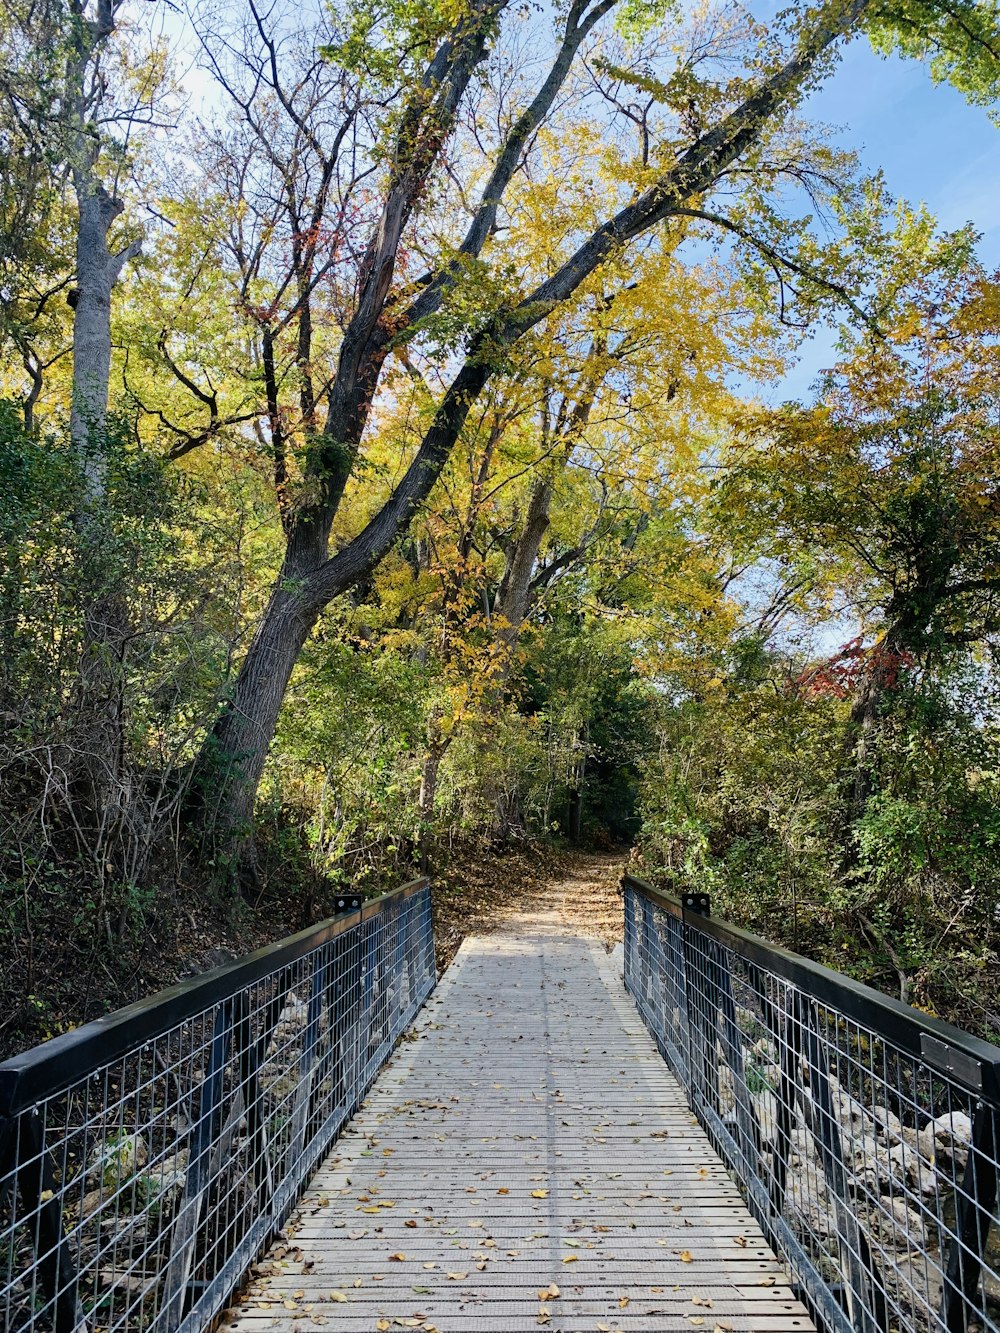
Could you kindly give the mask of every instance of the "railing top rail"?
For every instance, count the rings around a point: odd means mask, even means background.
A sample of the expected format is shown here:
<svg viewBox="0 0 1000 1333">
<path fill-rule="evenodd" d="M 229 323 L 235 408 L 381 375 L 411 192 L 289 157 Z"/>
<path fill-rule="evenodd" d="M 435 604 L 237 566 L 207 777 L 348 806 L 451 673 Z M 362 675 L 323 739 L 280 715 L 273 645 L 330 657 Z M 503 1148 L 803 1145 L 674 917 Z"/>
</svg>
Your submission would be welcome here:
<svg viewBox="0 0 1000 1333">
<path fill-rule="evenodd" d="M 856 980 L 812 960 L 775 945 L 731 923 L 685 909 L 682 901 L 629 874 L 622 882 L 675 917 L 695 924 L 698 929 L 737 951 L 750 961 L 783 977 L 821 1004 L 878 1031 L 884 1039 L 1000 1108 L 1000 1048 L 941 1019 L 933 1017 Z"/>
<path fill-rule="evenodd" d="M 0 1116 L 13 1116 L 87 1076 L 95 1067 L 105 1066 L 139 1048 L 166 1030 L 238 994 L 241 990 L 299 960 L 317 948 L 381 912 L 389 902 L 405 899 L 429 886 L 429 880 L 423 876 L 366 903 L 359 909 L 347 910 L 234 961 L 182 981 L 0 1063 Z"/>
</svg>

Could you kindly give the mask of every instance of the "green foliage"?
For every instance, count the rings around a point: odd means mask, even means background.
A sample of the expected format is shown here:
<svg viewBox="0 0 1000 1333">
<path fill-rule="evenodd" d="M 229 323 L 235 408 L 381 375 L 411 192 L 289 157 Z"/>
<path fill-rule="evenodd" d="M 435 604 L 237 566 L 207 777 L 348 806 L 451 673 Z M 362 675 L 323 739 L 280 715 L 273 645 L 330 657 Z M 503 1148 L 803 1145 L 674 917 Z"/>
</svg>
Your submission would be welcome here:
<svg viewBox="0 0 1000 1333">
<path fill-rule="evenodd" d="M 343 640 L 335 632 L 325 633 L 307 647 L 277 738 L 277 759 L 268 772 L 264 792 L 264 810 L 281 811 L 279 820 L 302 828 L 313 866 L 332 881 L 351 879 L 362 884 L 383 884 L 409 863 L 417 834 L 415 800 L 428 680 L 426 670 L 410 654 Z"/>
<path fill-rule="evenodd" d="M 615 9 L 615 25 L 618 32 L 629 41 L 638 41 L 667 19 L 678 7 L 677 0 L 623 0 Z"/>
<path fill-rule="evenodd" d="M 585 616 L 560 606 L 533 645 L 525 667 L 527 695 L 523 707 L 530 708 L 547 730 L 550 753 L 562 753 L 562 771 L 555 765 L 545 803 L 550 823 L 565 831 L 568 823 L 567 804 L 571 792 L 579 788 L 582 800 L 581 831 L 585 840 L 631 843 L 639 829 L 638 798 L 640 772 L 651 741 L 652 690 L 636 672 L 631 646 L 599 619 Z"/>
<path fill-rule="evenodd" d="M 995 644 L 1000 542 L 997 526 L 994 286 L 974 271 L 907 294 L 885 341 L 861 344 L 823 382 L 817 404 L 749 414 L 715 491 L 713 525 L 770 592 L 758 632 L 737 640 L 725 655 L 716 693 L 669 707 L 661 727 L 663 756 L 645 791 L 644 847 L 679 887 L 714 891 L 720 911 L 919 1003 L 993 1032 L 999 996 L 983 980 L 1000 955 L 996 903 L 1000 897 L 998 790 L 1000 770 Z M 799 645 L 806 625 L 828 626 L 832 609 L 863 632 L 831 656 Z"/>
<path fill-rule="evenodd" d="M 363 0 L 350 0 L 345 4 L 330 4 L 331 18 L 337 36 L 321 48 L 321 54 L 336 65 L 388 88 L 397 86 L 402 70 L 421 70 L 436 46 L 468 12 L 468 6 L 460 0 Z"/>
<path fill-rule="evenodd" d="M 950 82 L 973 104 L 994 108 L 1000 94 L 1000 6 L 996 0 L 954 0 L 946 6 L 930 0 L 887 0 L 874 8 L 867 27 L 874 49 L 887 54 L 893 50 L 928 63 L 932 77 L 937 82 Z"/>
<path fill-rule="evenodd" d="M 86 957 L 117 944 L 133 948 L 156 909 L 157 881 L 170 864 L 165 830 L 175 821 L 185 762 L 193 746 L 192 718 L 211 712 L 219 688 L 218 671 L 199 701 L 191 673 L 194 612 L 207 587 L 205 570 L 191 579 L 187 561 L 194 514 L 180 507 L 181 487 L 120 418 L 112 418 L 100 446 L 106 465 L 103 506 L 83 512 L 81 463 L 61 431 L 44 436 L 26 431 L 19 411 L 0 403 L 0 465 L 5 481 L 0 497 L 0 754 L 0 945 L 25 993 L 33 992 L 46 955 L 38 946 L 56 921 L 71 932 L 78 956 Z M 110 754 L 100 746 L 109 700 L 83 701 L 79 683 L 89 649 L 84 608 L 95 604 L 114 619 L 118 634 L 114 659 L 101 664 L 116 718 L 120 749 Z M 104 810 L 94 799 L 94 773 L 107 795 Z M 183 498 L 191 504 L 197 494 L 188 486 Z"/>
<path fill-rule="evenodd" d="M 660 874 L 672 891 L 708 891 L 718 914 L 874 984 L 984 1031 L 995 1031 L 996 988 L 986 983 L 1000 951 L 995 912 L 1000 893 L 1000 733 L 983 719 L 983 679 L 960 669 L 918 678 L 893 693 L 872 762 L 876 782 L 860 817 L 846 835 L 857 848 L 856 859 L 846 862 L 840 781 L 847 713 L 845 702 L 799 691 L 773 660 L 770 678 L 731 691 L 723 702 L 666 707 L 660 724 L 661 756 L 647 771 L 643 800 L 642 853 L 650 874 Z"/>
</svg>

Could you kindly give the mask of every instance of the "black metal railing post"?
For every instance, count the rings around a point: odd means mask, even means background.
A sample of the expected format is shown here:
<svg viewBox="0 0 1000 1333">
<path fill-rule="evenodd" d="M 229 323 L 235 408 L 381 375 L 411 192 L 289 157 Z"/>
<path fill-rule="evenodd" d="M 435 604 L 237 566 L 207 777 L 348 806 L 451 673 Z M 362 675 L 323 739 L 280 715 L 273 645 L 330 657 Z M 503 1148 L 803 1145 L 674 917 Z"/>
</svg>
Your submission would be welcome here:
<svg viewBox="0 0 1000 1333">
<path fill-rule="evenodd" d="M 33 1247 L 37 1256 L 40 1285 L 50 1304 L 53 1333 L 76 1333 L 87 1328 L 79 1300 L 77 1270 L 72 1258 L 63 1222 L 63 1199 L 57 1191 L 51 1158 L 45 1143 L 41 1117 L 35 1108 L 0 1121 L 0 1179 L 10 1175 L 9 1197 L 12 1207 L 19 1196 L 32 1233 Z"/>
<path fill-rule="evenodd" d="M 975 1110 L 965 1169 L 958 1193 L 954 1234 L 950 1243 L 944 1288 L 943 1317 L 949 1333 L 967 1333 L 971 1317 L 982 1319 L 985 1297 L 981 1287 L 982 1273 L 990 1236 L 995 1221 L 998 1196 L 998 1163 L 1000 1159 L 1000 1110 L 981 1101 Z"/>
<path fill-rule="evenodd" d="M 234 1005 L 229 1002 L 219 1005 L 216 1012 L 208 1071 L 201 1086 L 198 1111 L 189 1131 L 190 1155 L 185 1184 L 173 1226 L 163 1293 L 155 1327 L 156 1333 L 177 1333 L 186 1310 L 186 1301 L 205 1196 L 210 1184 L 213 1151 L 222 1123 L 223 1108 L 222 1103 L 223 1082 L 233 1031 Z"/>
<path fill-rule="evenodd" d="M 709 895 L 702 893 L 689 893 L 682 896 L 682 948 L 684 987 L 688 1039 L 687 1060 L 689 1075 L 689 1105 L 697 1112 L 703 1102 L 717 1113 L 719 1107 L 718 1084 L 718 1065 L 712 1054 L 716 1038 L 713 1022 L 709 1032 L 709 1012 L 715 1010 L 712 979 L 709 970 L 702 966 L 703 958 L 699 954 L 698 944 L 700 937 L 697 922 L 710 916 L 711 905 Z"/>
<path fill-rule="evenodd" d="M 635 917 L 636 897 L 627 887 L 623 889 L 624 935 L 624 951 L 623 974 L 626 989 L 637 998 L 635 972 L 637 958 L 636 925 Z"/>
<path fill-rule="evenodd" d="M 888 1333 L 888 1315 L 883 1282 L 865 1236 L 860 1226 L 848 1188 L 843 1144 L 832 1096 L 829 1075 L 820 1039 L 817 1007 L 796 991 L 794 997 L 796 1021 L 805 1037 L 799 1044 L 805 1053 L 809 1072 L 808 1098 L 801 1084 L 797 1090 L 804 1118 L 815 1142 L 828 1188 L 836 1211 L 837 1231 L 842 1269 L 846 1278 L 852 1325 L 857 1333 Z"/>
</svg>

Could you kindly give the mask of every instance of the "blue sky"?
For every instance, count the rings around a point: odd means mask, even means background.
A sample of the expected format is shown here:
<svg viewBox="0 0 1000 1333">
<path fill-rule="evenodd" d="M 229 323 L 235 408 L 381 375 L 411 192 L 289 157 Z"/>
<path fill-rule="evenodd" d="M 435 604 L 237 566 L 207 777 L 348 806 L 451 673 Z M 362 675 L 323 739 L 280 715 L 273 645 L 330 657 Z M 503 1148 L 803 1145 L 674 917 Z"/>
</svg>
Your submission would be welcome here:
<svg viewBox="0 0 1000 1333">
<path fill-rule="evenodd" d="M 810 99 L 804 108 L 812 119 L 837 127 L 837 141 L 859 152 L 865 170 L 883 169 L 891 192 L 914 203 L 924 202 L 944 227 L 954 228 L 971 221 L 982 236 L 979 253 L 988 267 L 1000 267 L 1000 129 L 991 123 L 984 108 L 971 106 L 949 85 L 933 85 L 926 67 L 918 62 L 877 56 L 865 39 L 852 42 L 836 71 Z M 807 397 L 811 380 L 832 360 L 832 337 L 821 331 L 802 348 L 801 361 L 768 398 Z"/>
</svg>

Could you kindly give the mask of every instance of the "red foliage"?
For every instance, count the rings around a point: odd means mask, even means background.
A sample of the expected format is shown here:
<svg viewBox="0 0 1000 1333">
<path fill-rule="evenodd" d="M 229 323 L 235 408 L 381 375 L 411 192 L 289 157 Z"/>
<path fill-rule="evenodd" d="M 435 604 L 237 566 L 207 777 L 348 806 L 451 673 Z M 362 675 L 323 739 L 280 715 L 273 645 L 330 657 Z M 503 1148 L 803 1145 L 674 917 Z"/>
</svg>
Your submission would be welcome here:
<svg viewBox="0 0 1000 1333">
<path fill-rule="evenodd" d="M 894 689 L 898 685 L 901 672 L 915 664 L 912 653 L 892 649 L 879 642 L 865 648 L 861 637 L 856 637 L 847 643 L 831 657 L 796 676 L 789 682 L 791 690 L 812 698 L 830 697 L 844 699 L 852 697 L 857 693 L 864 676 L 878 676 L 883 689 Z"/>
</svg>

